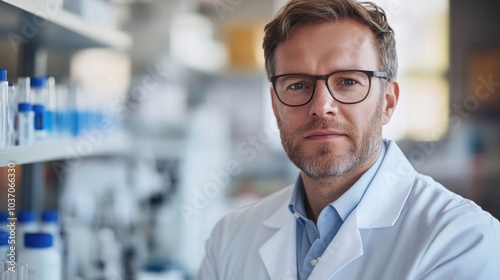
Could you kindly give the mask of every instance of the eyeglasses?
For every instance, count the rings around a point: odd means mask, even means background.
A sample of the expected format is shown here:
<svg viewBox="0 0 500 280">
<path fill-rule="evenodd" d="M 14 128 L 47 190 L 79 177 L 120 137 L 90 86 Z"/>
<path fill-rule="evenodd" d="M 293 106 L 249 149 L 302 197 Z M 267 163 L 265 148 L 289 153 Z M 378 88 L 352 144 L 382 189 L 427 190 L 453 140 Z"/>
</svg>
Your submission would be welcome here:
<svg viewBox="0 0 500 280">
<path fill-rule="evenodd" d="M 379 71 L 353 70 L 341 70 L 325 75 L 318 76 L 303 74 L 284 74 L 271 77 L 271 81 L 275 92 L 280 102 L 287 106 L 294 107 L 302 106 L 308 103 L 312 100 L 315 90 L 317 80 L 324 80 L 327 88 L 331 96 L 340 103 L 345 104 L 353 104 L 362 102 L 368 96 L 371 86 L 371 78 L 375 76 L 380 78 L 387 79 L 387 73 Z"/>
</svg>

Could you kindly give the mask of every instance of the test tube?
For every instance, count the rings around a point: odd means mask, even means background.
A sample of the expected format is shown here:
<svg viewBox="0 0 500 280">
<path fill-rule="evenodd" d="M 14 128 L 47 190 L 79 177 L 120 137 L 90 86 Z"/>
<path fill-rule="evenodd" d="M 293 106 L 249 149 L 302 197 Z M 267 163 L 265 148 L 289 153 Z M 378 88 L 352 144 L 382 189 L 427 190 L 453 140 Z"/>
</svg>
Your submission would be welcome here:
<svg viewBox="0 0 500 280">
<path fill-rule="evenodd" d="M 47 87 L 48 93 L 47 100 L 47 104 L 45 112 L 46 114 L 46 127 L 47 133 L 49 138 L 55 138 L 58 130 L 56 119 L 57 98 L 56 93 L 56 83 L 54 77 L 51 76 L 47 78 Z"/>
<path fill-rule="evenodd" d="M 18 93 L 17 92 L 18 104 L 18 142 L 19 146 L 23 146 L 32 145 L 34 140 L 34 113 L 32 109 L 32 105 L 30 97 L 30 77 L 23 77 L 18 79 L 17 87 Z"/>
<path fill-rule="evenodd" d="M 1 69 L 0 72 L 0 147 L 7 147 L 7 117 L 8 103 L 7 105 L 8 97 L 8 89 L 7 74 L 7 70 Z"/>
<path fill-rule="evenodd" d="M 71 138 L 70 114 L 69 106 L 68 101 L 68 85 L 57 85 L 56 88 L 56 126 L 59 138 L 63 139 L 67 139 Z"/>
<path fill-rule="evenodd" d="M 0 264 L 0 280 L 10 280 L 10 274 L 8 270 L 8 266 L 9 266 L 8 262 L 5 260 L 3 260 Z"/>
<path fill-rule="evenodd" d="M 43 77 L 36 77 L 31 79 L 31 87 L 33 104 L 34 118 L 35 142 L 44 142 L 47 136 L 47 131 L 46 126 L 47 122 L 46 118 L 46 114 L 48 95 L 47 82 L 47 78 Z"/>
<path fill-rule="evenodd" d="M 9 265 L 7 261 L 2 261 L 0 268 L 0 280 L 28 280 L 28 265 L 26 264 L 17 264 L 15 268 L 16 269 L 9 269 Z"/>
<path fill-rule="evenodd" d="M 9 84 L 8 100 L 7 105 L 8 105 L 7 116 L 7 123 L 8 121 L 7 130 L 7 135 L 8 139 L 7 142 L 7 146 L 15 146 L 17 137 L 16 117 L 17 113 L 17 95 L 16 88 L 13 84 Z"/>
<path fill-rule="evenodd" d="M 15 280 L 28 280 L 28 264 L 17 264 L 17 279 Z"/>
<path fill-rule="evenodd" d="M 7 260 L 2 260 L 0 263 L 0 272 L 2 272 L 6 271 L 8 267 L 8 263 Z"/>
</svg>

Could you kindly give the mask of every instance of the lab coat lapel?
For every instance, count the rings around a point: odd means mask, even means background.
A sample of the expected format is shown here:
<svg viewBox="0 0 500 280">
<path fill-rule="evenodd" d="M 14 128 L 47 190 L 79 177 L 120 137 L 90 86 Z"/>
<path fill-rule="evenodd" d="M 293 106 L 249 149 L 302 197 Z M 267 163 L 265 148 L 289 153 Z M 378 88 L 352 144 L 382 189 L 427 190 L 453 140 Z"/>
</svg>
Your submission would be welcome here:
<svg viewBox="0 0 500 280">
<path fill-rule="evenodd" d="M 399 217 L 412 188 L 417 173 L 406 158 L 395 142 L 390 141 L 386 155 L 378 172 L 372 181 L 363 198 L 358 206 L 358 224 L 359 228 L 368 229 L 387 227 L 393 226 Z"/>
<path fill-rule="evenodd" d="M 378 171 L 358 206 L 345 221 L 337 234 L 327 248 L 314 269 L 311 274 L 310 279 L 330 279 L 344 267 L 357 258 L 363 256 L 363 246 L 360 229 L 372 229 L 393 226 L 397 221 L 412 187 L 416 174 L 416 172 L 400 150 L 394 142 L 390 141 L 386 155 Z"/>
<path fill-rule="evenodd" d="M 264 226 L 275 228 L 276 232 L 259 248 L 259 253 L 271 280 L 297 280 L 296 253 L 296 221 L 288 210 L 285 204 L 276 212 L 264 222 Z"/>
<path fill-rule="evenodd" d="M 319 261 L 308 279 L 328 279 L 352 261 L 363 255 L 362 241 L 357 224 L 357 210 L 355 209 L 342 226 L 319 260 Z"/>
</svg>

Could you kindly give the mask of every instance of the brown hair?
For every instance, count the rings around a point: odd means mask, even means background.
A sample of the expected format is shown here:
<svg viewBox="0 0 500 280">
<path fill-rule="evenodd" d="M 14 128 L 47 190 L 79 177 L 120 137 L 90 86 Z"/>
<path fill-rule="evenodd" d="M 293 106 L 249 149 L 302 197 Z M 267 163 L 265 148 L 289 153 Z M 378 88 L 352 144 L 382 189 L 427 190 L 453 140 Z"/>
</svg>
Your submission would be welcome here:
<svg viewBox="0 0 500 280">
<path fill-rule="evenodd" d="M 290 0 L 278 13 L 274 19 L 265 26 L 265 33 L 263 45 L 264 51 L 266 71 L 269 79 L 275 74 L 275 51 L 279 44 L 287 39 L 295 27 L 299 25 L 314 24 L 344 20 L 353 20 L 368 26 L 374 33 L 377 41 L 379 56 L 379 62 L 381 69 L 374 69 L 387 72 L 389 81 L 395 80 L 398 66 L 394 34 L 393 29 L 389 26 L 385 12 L 378 6 L 371 2 L 358 2 L 354 0 Z"/>
</svg>

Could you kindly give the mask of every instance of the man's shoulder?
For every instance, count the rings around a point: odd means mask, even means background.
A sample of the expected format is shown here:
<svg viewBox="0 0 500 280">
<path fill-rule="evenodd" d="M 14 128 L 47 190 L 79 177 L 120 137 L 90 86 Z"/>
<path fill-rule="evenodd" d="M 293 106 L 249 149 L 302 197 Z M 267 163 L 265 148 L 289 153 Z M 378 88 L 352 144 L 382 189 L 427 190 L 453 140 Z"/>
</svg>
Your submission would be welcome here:
<svg viewBox="0 0 500 280">
<path fill-rule="evenodd" d="M 293 188 L 293 184 L 267 196 L 254 203 L 252 203 L 232 211 L 222 218 L 216 225 L 216 230 L 229 234 L 235 234 L 235 231 L 243 231 L 254 230 L 266 220 L 278 211 L 286 211 L 288 202 L 289 202 Z"/>
<path fill-rule="evenodd" d="M 223 219 L 229 222 L 244 222 L 249 220 L 256 221 L 263 221 L 268 218 L 277 211 L 284 207 L 286 208 L 291 196 L 293 185 L 284 188 L 263 198 L 258 201 L 234 210 L 225 216 Z"/>
<path fill-rule="evenodd" d="M 446 224 L 460 221 L 460 223 L 467 224 L 468 222 L 475 223 L 481 222 L 484 223 L 498 223 L 498 220 L 494 218 L 491 214 L 485 211 L 473 201 L 458 194 L 450 190 L 430 177 L 422 174 L 417 174 L 411 197 L 413 201 L 412 206 L 418 205 L 424 216 L 432 217 Z"/>
<path fill-rule="evenodd" d="M 418 214 L 421 217 L 429 217 L 429 219 L 437 219 L 443 221 L 466 216 L 479 216 L 488 220 L 493 217 L 474 202 L 450 190 L 429 176 L 422 174 L 415 170 L 396 143 L 392 141 L 387 141 L 388 145 L 388 163 L 383 163 L 382 167 L 384 167 L 382 176 L 378 176 L 383 180 L 378 182 L 393 184 L 402 184 L 409 188 L 408 196 L 406 200 L 406 206 L 411 208 L 411 212 Z M 404 178 L 409 180 L 399 180 L 395 181 L 388 175 L 395 175 L 395 178 Z M 402 196 L 397 198 L 404 198 Z"/>
<path fill-rule="evenodd" d="M 411 251 L 416 252 L 420 249 L 419 258 L 419 270 L 433 279 L 444 279 L 443 275 L 449 275 L 455 273 L 465 267 L 469 268 L 461 272 L 464 279 L 500 279 L 500 278 L 491 278 L 492 274 L 498 273 L 498 268 L 484 260 L 498 258 L 500 254 L 500 224 L 498 220 L 471 200 L 463 197 L 449 190 L 428 176 L 417 174 L 412 192 L 409 198 L 407 217 L 405 226 L 409 229 L 410 241 L 405 245 L 408 249 L 413 244 Z"/>
</svg>

